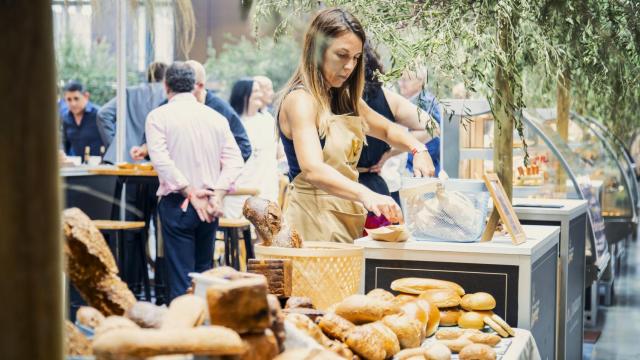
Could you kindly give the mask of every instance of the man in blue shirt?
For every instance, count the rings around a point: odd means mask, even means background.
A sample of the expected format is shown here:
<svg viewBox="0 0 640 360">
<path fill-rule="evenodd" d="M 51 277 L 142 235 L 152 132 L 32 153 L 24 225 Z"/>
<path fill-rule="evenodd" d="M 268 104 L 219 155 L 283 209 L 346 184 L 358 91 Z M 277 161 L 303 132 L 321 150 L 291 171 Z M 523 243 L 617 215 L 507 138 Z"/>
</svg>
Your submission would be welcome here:
<svg viewBox="0 0 640 360">
<path fill-rule="evenodd" d="M 398 83 L 400 92 L 403 96 L 411 101 L 431 116 L 441 126 L 441 114 L 439 104 L 434 96 L 424 88 L 425 77 L 421 74 L 404 74 Z M 440 173 L 440 137 L 435 137 L 425 144 L 434 164 L 436 176 Z M 412 172 L 412 165 L 413 155 L 408 154 L 407 168 Z"/>
<path fill-rule="evenodd" d="M 100 148 L 104 145 L 99 132 L 96 121 L 97 114 L 100 108 L 89 101 L 89 94 L 84 88 L 82 84 L 76 81 L 70 81 L 64 88 L 64 97 L 67 107 L 67 111 L 61 111 L 62 135 L 62 141 L 63 149 L 68 156 L 83 156 L 85 153 L 85 147 L 90 147 L 90 155 L 100 156 Z"/>
</svg>

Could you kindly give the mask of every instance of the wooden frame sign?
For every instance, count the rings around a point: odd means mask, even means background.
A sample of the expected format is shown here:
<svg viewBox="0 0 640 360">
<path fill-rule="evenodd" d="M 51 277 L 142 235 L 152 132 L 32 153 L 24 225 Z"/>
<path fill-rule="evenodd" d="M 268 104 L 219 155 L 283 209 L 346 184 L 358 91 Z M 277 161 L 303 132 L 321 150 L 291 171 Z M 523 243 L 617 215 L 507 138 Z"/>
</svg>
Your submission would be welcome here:
<svg viewBox="0 0 640 360">
<path fill-rule="evenodd" d="M 514 210 L 512 204 L 503 187 L 497 174 L 493 173 L 485 173 L 483 178 L 493 200 L 494 207 L 497 209 L 501 219 L 512 239 L 513 244 L 518 245 L 526 242 L 526 235 Z M 486 229 L 492 233 L 493 233 L 495 229 Z"/>
</svg>

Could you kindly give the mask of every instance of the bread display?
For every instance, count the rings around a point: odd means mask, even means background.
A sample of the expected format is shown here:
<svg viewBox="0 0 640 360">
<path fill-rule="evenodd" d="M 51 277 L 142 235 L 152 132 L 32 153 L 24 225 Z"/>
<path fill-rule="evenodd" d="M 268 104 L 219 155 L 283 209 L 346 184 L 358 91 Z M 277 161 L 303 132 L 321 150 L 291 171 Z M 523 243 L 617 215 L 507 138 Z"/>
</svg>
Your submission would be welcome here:
<svg viewBox="0 0 640 360">
<path fill-rule="evenodd" d="M 203 299 L 194 295 L 187 294 L 175 298 L 171 303 L 163 319 L 161 328 L 166 329 L 192 328 L 200 325 L 205 321 L 206 304 Z"/>
<path fill-rule="evenodd" d="M 485 292 L 479 292 L 477 293 L 464 295 L 461 300 L 461 307 L 467 311 L 484 310 L 492 310 L 496 307 L 496 302 L 495 298 L 491 295 Z"/>
<path fill-rule="evenodd" d="M 355 324 L 363 324 L 380 320 L 387 315 L 398 313 L 401 310 L 391 302 L 385 301 L 364 295 L 353 295 L 346 298 L 337 305 L 334 312 L 347 320 Z"/>
<path fill-rule="evenodd" d="M 472 344 L 463 348 L 459 353 L 458 358 L 461 360 L 496 360 L 497 355 L 494 349 L 487 345 L 481 344 Z"/>
<path fill-rule="evenodd" d="M 111 330 L 94 339 L 93 346 L 93 351 L 97 359 L 108 359 L 132 357 L 138 357 L 142 358 L 159 355 L 183 354 L 206 355 L 240 355 L 246 352 L 247 347 L 238 334 L 230 329 L 219 326 L 211 326 L 186 329 L 139 329 L 126 328 Z"/>
<path fill-rule="evenodd" d="M 427 301 L 431 304 L 435 305 L 439 308 L 446 308 L 455 307 L 460 304 L 461 299 L 457 292 L 451 289 L 431 289 L 425 291 L 418 297 Z"/>
<path fill-rule="evenodd" d="M 95 329 L 94 334 L 94 338 L 99 337 L 108 332 L 114 330 L 130 328 L 135 329 L 140 328 L 137 324 L 127 318 L 120 316 L 109 316 L 102 322 L 100 326 Z"/>
<path fill-rule="evenodd" d="M 392 330 L 397 337 L 401 349 L 419 347 L 423 339 L 422 335 L 425 328 L 421 322 L 414 318 L 411 318 L 406 315 L 395 314 L 386 316 L 382 319 L 382 323 Z"/>
<path fill-rule="evenodd" d="M 67 320 L 65 320 L 65 354 L 69 356 L 88 356 L 92 355 L 92 350 L 91 343 L 84 334 L 83 335 L 77 327 Z"/>
<path fill-rule="evenodd" d="M 86 302 L 106 316 L 113 315 L 121 315 L 136 302 L 135 297 L 124 282 L 118 277 L 118 269 L 112 254 L 101 233 L 84 213 L 75 207 L 63 211 L 63 231 L 65 240 L 63 246 L 66 262 L 66 272 L 82 297 Z"/>
<path fill-rule="evenodd" d="M 290 297 L 292 292 L 292 263 L 290 259 L 248 259 L 247 270 L 250 273 L 260 274 L 265 276 L 267 280 L 267 284 L 269 293 L 281 297 Z"/>
<path fill-rule="evenodd" d="M 247 347 L 247 351 L 240 357 L 240 360 L 273 360 L 279 353 L 279 347 L 278 342 L 274 334 L 270 329 L 266 329 L 263 334 L 250 334 L 242 335 L 241 337 Z"/>
<path fill-rule="evenodd" d="M 254 225 L 259 236 L 264 246 L 272 246 L 296 248 L 302 247 L 302 239 L 297 231 L 285 223 L 281 209 L 276 203 L 254 196 L 247 198 L 243 207 L 243 215 Z"/>
<path fill-rule="evenodd" d="M 393 360 L 450 360 L 452 354 L 450 349 L 441 343 L 435 342 L 426 347 L 421 347 L 410 349 L 406 349 L 401 351 L 394 356 Z"/>
<path fill-rule="evenodd" d="M 270 325 L 269 327 L 275 336 L 279 347 L 279 352 L 284 351 L 284 342 L 286 337 L 284 321 L 285 321 L 285 317 L 280 305 L 278 298 L 274 295 L 269 294 L 267 297 L 269 308 L 269 313 Z"/>
<path fill-rule="evenodd" d="M 300 308 L 304 308 L 315 309 L 311 299 L 307 297 L 303 297 L 293 296 L 295 297 L 291 297 L 286 301 L 285 305 L 285 309 Z"/>
<path fill-rule="evenodd" d="M 355 326 L 354 324 L 334 313 L 328 313 L 320 318 L 318 324 L 321 329 L 325 334 L 331 338 L 344 342 L 346 339 L 347 335 Z"/>
<path fill-rule="evenodd" d="M 306 349 L 302 348 L 300 349 L 288 350 L 275 358 L 274 360 L 343 360 L 345 359 L 332 352 L 327 350 L 312 348 Z"/>
<path fill-rule="evenodd" d="M 444 308 L 440 309 L 440 326 L 458 326 L 458 321 L 463 312 L 459 307 L 452 307 L 450 308 Z"/>
<path fill-rule="evenodd" d="M 210 319 L 211 324 L 229 327 L 241 334 L 250 332 L 261 333 L 270 326 L 266 279 L 260 275 L 251 275 L 251 276 L 237 278 L 223 282 L 212 284 L 206 289 L 206 295 Z M 234 275 L 226 277 L 236 277 Z"/>
<path fill-rule="evenodd" d="M 458 327 L 465 329 L 482 329 L 485 325 L 484 320 L 485 316 L 479 313 L 472 311 L 468 312 L 464 312 L 459 318 L 458 321 Z"/>
<path fill-rule="evenodd" d="M 168 310 L 167 308 L 155 305 L 149 302 L 142 301 L 138 301 L 130 308 L 125 313 L 125 317 L 131 320 L 142 328 L 160 328 L 164 317 Z"/>
<path fill-rule="evenodd" d="M 76 313 L 76 319 L 77 323 L 86 327 L 94 329 L 98 327 L 106 317 L 96 309 L 92 307 L 86 306 L 81 306 Z"/>
<path fill-rule="evenodd" d="M 464 289 L 459 285 L 453 282 L 449 281 L 425 278 L 403 278 L 395 280 L 391 284 L 391 289 L 403 293 L 419 295 L 427 290 L 434 289 L 450 289 L 455 291 L 460 296 L 464 295 L 465 293 Z"/>
<path fill-rule="evenodd" d="M 393 294 L 388 291 L 384 290 L 384 289 L 377 288 L 372 290 L 369 293 L 365 294 L 370 297 L 376 298 L 385 301 L 391 301 L 395 298 Z"/>
</svg>

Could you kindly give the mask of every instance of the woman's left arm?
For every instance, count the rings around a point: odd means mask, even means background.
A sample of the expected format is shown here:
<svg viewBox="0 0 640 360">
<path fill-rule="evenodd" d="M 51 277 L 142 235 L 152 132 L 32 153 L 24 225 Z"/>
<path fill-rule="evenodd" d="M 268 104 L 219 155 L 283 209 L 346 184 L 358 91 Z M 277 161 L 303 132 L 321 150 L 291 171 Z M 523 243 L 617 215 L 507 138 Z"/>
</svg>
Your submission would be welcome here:
<svg viewBox="0 0 640 360">
<path fill-rule="evenodd" d="M 373 110 L 361 99 L 359 103 L 360 115 L 364 118 L 367 123 L 369 128 L 368 135 L 375 137 L 386 142 L 394 148 L 410 152 L 414 152 L 414 176 L 419 177 L 423 177 L 434 176 L 435 170 L 432 160 L 424 144 L 419 141 L 402 127 L 390 121 Z"/>
</svg>

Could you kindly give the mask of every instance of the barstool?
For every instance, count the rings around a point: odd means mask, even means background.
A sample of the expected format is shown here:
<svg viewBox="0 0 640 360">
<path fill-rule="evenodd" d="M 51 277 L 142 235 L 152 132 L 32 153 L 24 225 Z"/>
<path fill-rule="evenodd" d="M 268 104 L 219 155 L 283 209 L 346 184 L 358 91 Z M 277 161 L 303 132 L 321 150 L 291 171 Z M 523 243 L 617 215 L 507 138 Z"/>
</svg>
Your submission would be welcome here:
<svg viewBox="0 0 640 360">
<path fill-rule="evenodd" d="M 124 270 L 126 265 L 124 248 L 123 244 L 124 234 L 125 231 L 134 231 L 138 233 L 139 237 L 137 243 L 142 257 L 141 262 L 142 268 L 144 295 L 146 301 L 151 301 L 150 282 L 147 266 L 146 251 L 144 237 L 145 221 L 129 221 L 107 220 L 92 220 L 93 224 L 102 232 L 104 233 L 115 257 L 120 272 L 124 274 Z M 115 232 L 115 242 L 111 243 L 108 233 Z"/>
<path fill-rule="evenodd" d="M 223 238 L 225 245 L 225 264 L 232 267 L 237 270 L 241 270 L 240 259 L 239 239 L 241 232 L 246 255 L 245 260 L 255 257 L 253 247 L 251 233 L 250 222 L 244 218 L 237 219 L 225 218 L 219 218 L 218 229 L 223 232 Z M 259 190 L 251 188 L 240 188 L 227 194 L 227 196 L 255 196 L 259 194 Z"/>
</svg>

